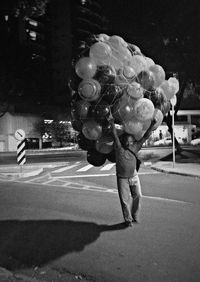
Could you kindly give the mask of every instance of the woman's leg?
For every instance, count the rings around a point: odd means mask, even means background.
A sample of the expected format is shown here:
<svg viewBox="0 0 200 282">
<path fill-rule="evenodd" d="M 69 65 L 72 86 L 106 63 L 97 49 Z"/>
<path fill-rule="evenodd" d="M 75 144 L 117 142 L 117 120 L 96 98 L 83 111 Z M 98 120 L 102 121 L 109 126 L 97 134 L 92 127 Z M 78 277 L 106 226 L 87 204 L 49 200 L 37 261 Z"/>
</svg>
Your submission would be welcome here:
<svg viewBox="0 0 200 282">
<path fill-rule="evenodd" d="M 117 181 L 118 191 L 120 201 L 123 215 L 125 221 L 128 222 L 132 222 L 133 218 L 132 218 L 130 206 L 131 206 L 132 198 L 130 194 L 130 190 L 128 178 L 121 178 L 117 177 Z"/>
<path fill-rule="evenodd" d="M 142 196 L 141 189 L 141 185 L 140 180 L 138 174 L 131 178 L 130 188 L 132 199 L 131 212 L 133 219 L 137 220 L 136 219 L 136 217 L 140 207 L 140 199 Z"/>
</svg>

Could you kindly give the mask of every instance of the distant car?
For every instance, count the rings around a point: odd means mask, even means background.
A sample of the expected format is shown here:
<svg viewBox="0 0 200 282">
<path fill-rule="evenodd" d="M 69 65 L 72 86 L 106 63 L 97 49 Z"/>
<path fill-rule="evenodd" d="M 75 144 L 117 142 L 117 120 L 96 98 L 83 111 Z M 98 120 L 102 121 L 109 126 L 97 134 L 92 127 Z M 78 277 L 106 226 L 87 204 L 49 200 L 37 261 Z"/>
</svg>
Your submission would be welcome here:
<svg viewBox="0 0 200 282">
<path fill-rule="evenodd" d="M 171 137 L 166 137 L 162 139 L 154 142 L 155 147 L 156 146 L 163 145 L 171 145 L 172 143 Z"/>
<path fill-rule="evenodd" d="M 196 145 L 200 145 L 200 138 L 195 138 L 197 139 L 193 139 L 191 142 L 191 145 L 195 146 Z"/>
</svg>

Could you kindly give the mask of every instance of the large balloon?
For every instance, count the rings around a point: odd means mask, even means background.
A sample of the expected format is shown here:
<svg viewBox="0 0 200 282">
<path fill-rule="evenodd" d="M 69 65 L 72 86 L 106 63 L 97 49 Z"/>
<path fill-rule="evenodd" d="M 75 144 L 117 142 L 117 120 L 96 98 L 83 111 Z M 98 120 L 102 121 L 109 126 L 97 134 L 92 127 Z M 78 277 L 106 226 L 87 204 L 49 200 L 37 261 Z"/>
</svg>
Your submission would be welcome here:
<svg viewBox="0 0 200 282">
<path fill-rule="evenodd" d="M 114 67 L 107 65 L 103 65 L 105 66 L 99 66 L 97 69 L 97 70 L 96 74 L 94 78 L 103 86 L 105 86 L 112 85 L 114 82 L 116 76 L 116 72 L 114 68 Z"/>
<path fill-rule="evenodd" d="M 174 91 L 174 95 L 175 93 L 176 95 L 179 90 L 179 83 L 178 79 L 174 77 L 170 77 L 168 80 L 170 87 L 172 87 Z"/>
<path fill-rule="evenodd" d="M 143 97 L 144 90 L 139 83 L 135 82 L 133 82 L 127 86 L 126 91 L 127 93 L 131 98 L 138 99 Z"/>
<path fill-rule="evenodd" d="M 92 140 L 96 140 L 100 138 L 102 134 L 102 126 L 95 121 L 93 120 L 90 120 L 86 121 L 83 125 L 82 132 L 87 139 Z"/>
<path fill-rule="evenodd" d="M 87 153 L 87 159 L 88 163 L 89 163 L 94 166 L 101 166 L 105 163 L 106 159 L 106 155 L 101 153 L 94 149 L 93 150 L 89 150 Z"/>
<path fill-rule="evenodd" d="M 139 55 L 136 55 L 132 56 L 130 63 L 129 61 L 131 67 L 133 68 L 136 74 L 138 74 L 142 71 L 145 71 L 147 68 L 147 64 L 144 56 Z"/>
<path fill-rule="evenodd" d="M 138 74 L 137 79 L 137 80 L 145 90 L 149 90 L 153 88 L 155 82 L 153 73 L 151 71 L 145 70 L 146 71 L 142 71 Z"/>
<path fill-rule="evenodd" d="M 112 108 L 113 117 L 117 119 L 115 120 L 120 123 L 129 120 L 133 117 L 134 114 L 133 109 L 133 104 L 132 106 L 127 97 L 126 99 L 123 95 L 122 98 L 121 98 L 115 102 Z"/>
<path fill-rule="evenodd" d="M 101 34 L 97 35 L 97 37 L 98 41 L 105 42 L 107 42 L 109 39 L 111 37 L 106 34 Z"/>
<path fill-rule="evenodd" d="M 147 69 L 152 66 L 156 64 L 155 63 L 151 58 L 147 57 L 145 57 L 146 62 L 147 66 Z"/>
<path fill-rule="evenodd" d="M 71 112 L 73 118 L 78 119 L 84 120 L 85 119 L 88 117 L 88 113 L 91 106 L 92 105 L 88 102 L 83 100 L 79 100 L 77 101 L 72 103 Z"/>
<path fill-rule="evenodd" d="M 75 66 L 75 70 L 77 74 L 80 78 L 85 79 L 91 78 L 95 75 L 97 68 L 97 66 L 95 62 L 92 58 L 88 57 L 83 57 L 79 59 Z"/>
<path fill-rule="evenodd" d="M 71 124 L 74 130 L 79 132 L 83 131 L 82 130 L 83 123 L 79 120 L 75 119 L 74 120 L 72 116 Z"/>
<path fill-rule="evenodd" d="M 154 79 L 154 86 L 155 88 L 159 86 L 165 79 L 165 72 L 163 68 L 159 65 L 156 64 L 151 66 L 150 65 L 149 70 L 153 73 Z"/>
<path fill-rule="evenodd" d="M 115 150 L 113 149 L 110 153 L 106 155 L 106 156 L 108 160 L 109 161 L 113 163 L 117 162 L 116 161 Z"/>
<path fill-rule="evenodd" d="M 89 150 L 94 149 L 95 145 L 95 141 L 87 139 L 83 134 L 84 133 L 79 133 L 79 135 L 77 137 L 77 141 L 80 148 L 81 149 L 87 151 Z"/>
<path fill-rule="evenodd" d="M 127 47 L 127 44 L 123 38 L 119 36 L 115 35 L 112 36 L 111 35 L 108 41 L 108 45 L 109 43 L 113 48 L 118 50 L 120 48 L 123 46 L 123 47 Z"/>
<path fill-rule="evenodd" d="M 96 141 L 96 145 L 95 147 L 97 151 L 104 154 L 108 154 L 113 150 L 114 142 L 113 138 L 109 135 L 105 136 L 103 136 L 99 139 Z"/>
<path fill-rule="evenodd" d="M 134 114 L 136 118 L 140 121 L 144 121 L 152 118 L 153 116 L 154 111 L 154 107 L 153 102 L 146 98 L 142 98 L 138 100 L 137 100 L 134 106 Z"/>
<path fill-rule="evenodd" d="M 161 111 L 162 110 L 156 109 L 155 109 L 153 118 L 157 121 L 156 122 L 153 127 L 152 130 L 154 130 L 158 128 L 162 123 L 163 119 L 163 115 Z"/>
<path fill-rule="evenodd" d="M 87 101 L 94 101 L 98 99 L 100 95 L 101 89 L 101 87 L 98 81 L 94 79 L 89 79 L 85 80 L 81 80 L 83 81 L 79 84 L 78 91 L 81 98 Z"/>
<path fill-rule="evenodd" d="M 110 107 L 108 103 L 104 101 L 101 101 L 95 105 L 94 108 L 94 115 L 95 119 L 100 120 L 104 120 L 107 116 L 108 118 L 108 116 L 110 112 Z"/>
<path fill-rule="evenodd" d="M 123 69 L 119 69 L 119 70 L 115 79 L 115 83 L 120 86 L 125 87 L 135 80 L 136 76 L 134 69 L 130 66 L 124 66 L 124 68 Z"/>
<path fill-rule="evenodd" d="M 142 122 L 135 119 L 131 119 L 133 120 L 130 120 L 124 123 L 124 131 L 129 134 L 134 135 L 134 136 L 137 135 L 143 131 L 143 124 Z"/>
<path fill-rule="evenodd" d="M 104 86 L 106 87 L 102 89 L 102 98 L 109 103 L 112 104 L 123 95 L 123 92 L 120 86 L 114 84 L 110 84 L 112 85 Z"/>
<path fill-rule="evenodd" d="M 111 57 L 112 53 L 111 47 L 107 44 L 103 42 L 98 42 L 96 43 L 90 47 L 90 57 L 95 61 L 97 65 L 108 65 Z"/>
<path fill-rule="evenodd" d="M 162 88 L 158 87 L 156 90 L 151 92 L 151 96 L 150 98 L 153 103 L 155 108 L 157 108 L 161 110 L 162 105 L 167 102 L 167 97 L 166 97 Z"/>
<path fill-rule="evenodd" d="M 128 44 L 127 48 L 130 50 L 132 55 L 142 55 L 141 51 L 139 47 L 133 44 L 129 43 Z"/>
</svg>

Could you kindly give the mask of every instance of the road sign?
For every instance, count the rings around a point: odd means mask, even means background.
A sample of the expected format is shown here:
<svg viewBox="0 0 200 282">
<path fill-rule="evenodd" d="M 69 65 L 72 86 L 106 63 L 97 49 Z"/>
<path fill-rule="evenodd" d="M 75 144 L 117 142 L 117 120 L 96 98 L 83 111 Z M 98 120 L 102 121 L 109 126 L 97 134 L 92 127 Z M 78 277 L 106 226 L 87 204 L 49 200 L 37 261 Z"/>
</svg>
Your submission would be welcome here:
<svg viewBox="0 0 200 282">
<path fill-rule="evenodd" d="M 17 129 L 15 132 L 15 138 L 19 141 L 23 140 L 25 137 L 25 131 L 22 129 Z"/>
</svg>

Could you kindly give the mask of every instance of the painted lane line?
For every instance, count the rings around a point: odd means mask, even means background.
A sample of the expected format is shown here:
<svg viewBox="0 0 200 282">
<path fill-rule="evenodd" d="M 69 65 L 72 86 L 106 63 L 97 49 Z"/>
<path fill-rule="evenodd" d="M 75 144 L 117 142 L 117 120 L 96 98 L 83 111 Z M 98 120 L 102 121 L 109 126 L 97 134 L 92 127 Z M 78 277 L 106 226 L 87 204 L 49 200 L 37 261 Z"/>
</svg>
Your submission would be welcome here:
<svg viewBox="0 0 200 282">
<path fill-rule="evenodd" d="M 87 165 L 76 171 L 79 172 L 83 172 L 87 171 L 95 166 L 92 165 L 91 164 Z"/>
<path fill-rule="evenodd" d="M 73 168 L 78 166 L 80 164 L 74 164 L 74 165 L 62 167 L 62 168 L 52 171 L 52 173 L 60 173 Z"/>
<path fill-rule="evenodd" d="M 154 200 L 165 201 L 177 203 L 186 204 L 192 204 L 190 202 L 182 201 L 183 200 L 178 200 L 167 198 L 158 197 L 152 196 L 144 196 L 143 194 L 142 198 L 145 198 Z"/>
<path fill-rule="evenodd" d="M 73 175 L 69 176 L 71 175 L 65 176 L 56 176 L 56 178 L 62 178 L 60 179 L 64 178 L 62 179 L 74 178 L 78 178 L 93 177 L 99 177 L 104 176 L 102 177 L 109 176 L 113 176 L 116 174 L 114 173 L 112 174 L 93 174 L 89 175 L 91 174 L 85 175 Z"/>
<path fill-rule="evenodd" d="M 110 176 L 114 176 L 117 174 L 113 173 L 109 173 L 111 174 L 94 174 L 80 175 L 76 175 L 60 176 L 56 176 L 56 178 L 65 178 L 63 179 L 67 178 L 65 179 L 70 178 L 79 178 L 94 177 L 103 177 Z M 154 172 L 147 172 L 139 173 L 139 175 L 147 175 L 156 174 L 160 174 L 160 172 L 156 171 Z"/>
<path fill-rule="evenodd" d="M 115 165 L 113 162 L 112 164 L 108 164 L 104 166 L 99 170 L 104 171 L 112 169 Z"/>
</svg>

